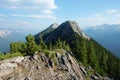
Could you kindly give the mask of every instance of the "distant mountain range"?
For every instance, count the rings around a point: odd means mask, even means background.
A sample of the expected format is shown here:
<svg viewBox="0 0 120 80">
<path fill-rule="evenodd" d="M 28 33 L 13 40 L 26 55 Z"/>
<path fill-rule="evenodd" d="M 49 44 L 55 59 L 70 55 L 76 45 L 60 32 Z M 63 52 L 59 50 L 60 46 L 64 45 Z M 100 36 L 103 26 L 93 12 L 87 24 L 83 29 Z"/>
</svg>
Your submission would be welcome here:
<svg viewBox="0 0 120 80">
<path fill-rule="evenodd" d="M 20 41 L 25 41 L 25 38 L 28 33 L 24 31 L 19 30 L 5 29 L 0 29 L 0 52 L 9 52 L 9 45 L 11 42 Z"/>
<path fill-rule="evenodd" d="M 86 30 L 85 29 L 85 33 L 92 37 L 93 38 L 97 41 L 103 46 L 105 47 L 117 56 L 119 56 L 120 58 L 120 24 L 116 25 L 102 24 L 104 25 L 94 26 L 93 26 L 89 28 Z"/>
</svg>

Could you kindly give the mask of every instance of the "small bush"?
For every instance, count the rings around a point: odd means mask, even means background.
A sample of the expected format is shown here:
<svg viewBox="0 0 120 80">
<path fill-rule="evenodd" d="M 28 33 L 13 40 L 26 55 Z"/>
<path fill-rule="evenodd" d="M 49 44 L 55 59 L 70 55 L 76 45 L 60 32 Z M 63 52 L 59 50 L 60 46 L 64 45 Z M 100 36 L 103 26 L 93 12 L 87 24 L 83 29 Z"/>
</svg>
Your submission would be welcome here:
<svg viewBox="0 0 120 80">
<path fill-rule="evenodd" d="M 49 57 L 50 57 L 51 51 L 49 50 L 43 50 L 43 54 L 44 52 L 46 56 Z"/>
<path fill-rule="evenodd" d="M 2 60 L 12 58 L 19 56 L 23 56 L 21 53 L 18 52 L 11 54 L 12 53 L 0 54 L 0 60 Z"/>
</svg>

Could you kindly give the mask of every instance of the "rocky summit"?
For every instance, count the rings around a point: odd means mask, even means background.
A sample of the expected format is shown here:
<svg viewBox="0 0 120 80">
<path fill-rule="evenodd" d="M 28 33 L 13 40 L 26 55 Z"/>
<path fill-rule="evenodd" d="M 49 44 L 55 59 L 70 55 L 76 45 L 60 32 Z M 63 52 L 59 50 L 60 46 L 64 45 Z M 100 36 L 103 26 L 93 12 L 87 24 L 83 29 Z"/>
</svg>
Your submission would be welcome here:
<svg viewBox="0 0 120 80">
<path fill-rule="evenodd" d="M 46 55 L 45 53 L 40 52 L 36 52 L 34 55 L 30 56 L 20 57 L 16 57 L 11 59 L 7 59 L 2 61 L 0 61 L 0 80 L 87 80 L 85 79 L 92 80 L 110 80 L 110 79 L 106 77 L 106 78 L 101 77 L 99 74 L 96 73 L 92 74 L 89 78 L 88 71 L 89 71 L 93 70 L 90 68 L 85 68 L 82 64 L 78 64 L 76 60 L 71 56 L 73 55 L 72 52 L 68 52 L 64 50 L 62 50 L 62 53 L 56 52 L 55 55 L 54 60 Z"/>
<path fill-rule="evenodd" d="M 80 28 L 78 24 L 74 21 L 69 21 L 69 20 L 65 22 L 60 25 L 59 26 L 55 24 L 54 25 L 55 26 L 56 26 L 58 27 L 52 28 L 52 31 L 51 28 L 52 25 L 53 27 L 53 24 L 49 27 L 43 31 L 35 35 L 35 38 L 37 42 L 39 38 L 43 37 L 43 38 L 46 43 L 53 42 L 54 43 L 58 38 L 58 37 L 65 40 L 65 41 L 70 42 L 72 42 L 70 41 L 75 39 L 74 34 L 77 34 L 82 37 L 88 39 L 89 39 L 91 38 L 87 36 Z M 43 33 L 46 33 L 44 36 Z"/>
</svg>

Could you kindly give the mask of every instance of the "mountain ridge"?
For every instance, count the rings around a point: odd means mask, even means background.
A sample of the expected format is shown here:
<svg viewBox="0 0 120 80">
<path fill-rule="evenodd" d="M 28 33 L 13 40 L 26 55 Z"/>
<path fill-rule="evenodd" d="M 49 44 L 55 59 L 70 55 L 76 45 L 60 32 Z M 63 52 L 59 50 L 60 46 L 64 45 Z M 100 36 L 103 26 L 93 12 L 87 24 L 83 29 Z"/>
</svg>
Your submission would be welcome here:
<svg viewBox="0 0 120 80">
<path fill-rule="evenodd" d="M 82 32 L 82 30 L 79 28 L 78 24 L 75 21 L 69 21 L 69 20 L 63 23 L 57 27 L 57 28 L 52 31 L 52 33 L 51 32 L 47 33 L 47 35 L 44 36 L 40 34 L 42 34 L 42 32 L 40 33 L 36 34 L 39 35 L 39 38 L 40 38 L 40 36 L 43 37 L 43 39 L 45 39 L 46 43 L 49 43 L 49 41 L 54 40 L 54 41 L 52 41 L 53 43 L 55 41 L 58 39 L 58 36 L 62 37 L 63 39 L 68 40 L 68 42 L 72 39 L 73 36 L 72 35 L 76 34 L 76 33 L 85 38 L 90 39 L 87 35 Z M 36 37 L 36 35 L 35 35 L 35 39 L 38 39 L 38 37 Z M 69 37 L 69 39 L 65 37 Z M 44 32 L 45 30 L 43 32 Z M 48 29 L 48 28 L 47 28 Z M 70 35 L 71 34 L 71 35 Z M 47 38 L 46 37 L 47 37 Z M 52 37 L 52 38 L 51 38 Z M 46 38 L 46 39 L 45 38 Z M 55 40 L 54 39 L 55 39 Z"/>
<path fill-rule="evenodd" d="M 48 46 L 51 42 L 53 46 L 55 43 L 56 45 L 57 41 L 61 40 L 62 41 L 66 41 L 66 43 L 70 45 L 71 51 L 73 52 L 76 59 L 81 62 L 85 65 L 89 65 L 102 75 L 109 74 L 117 80 L 118 80 L 120 76 L 117 74 L 120 74 L 120 71 L 116 70 L 117 69 L 115 68 L 120 69 L 120 64 L 119 64 L 120 62 L 119 58 L 118 58 L 112 54 L 112 53 L 102 46 L 92 38 L 88 36 L 82 31 L 80 29 L 76 22 L 72 21 L 67 21 L 63 23 L 58 27 L 51 32 L 46 35 L 44 35 L 40 38 L 44 38 L 43 39 Z M 111 72 L 115 71 L 114 72 L 114 73 Z M 41 35 L 40 33 L 39 35 Z M 36 37 L 35 38 L 36 40 Z M 116 65 L 118 66 L 115 66 Z M 112 67 L 109 67 L 110 66 Z"/>
</svg>

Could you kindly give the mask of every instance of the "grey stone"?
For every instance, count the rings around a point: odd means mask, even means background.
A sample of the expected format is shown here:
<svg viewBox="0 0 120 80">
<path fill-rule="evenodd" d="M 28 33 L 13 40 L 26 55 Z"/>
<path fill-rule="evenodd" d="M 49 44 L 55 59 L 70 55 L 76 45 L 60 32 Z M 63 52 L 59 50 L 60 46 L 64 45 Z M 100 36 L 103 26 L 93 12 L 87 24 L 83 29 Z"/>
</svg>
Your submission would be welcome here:
<svg viewBox="0 0 120 80">
<path fill-rule="evenodd" d="M 49 67 L 50 65 L 53 69 L 54 64 L 51 58 L 49 58 L 48 61 Z"/>
<path fill-rule="evenodd" d="M 41 60 L 44 62 L 46 62 L 46 57 L 44 53 L 41 53 Z"/>
<path fill-rule="evenodd" d="M 85 67 L 84 69 L 81 65 L 80 68 L 84 75 L 87 76 L 87 71 L 86 73 Z"/>
<path fill-rule="evenodd" d="M 91 74 L 91 78 L 94 80 L 99 80 L 99 77 L 93 74 L 92 76 Z"/>
<path fill-rule="evenodd" d="M 6 80 L 15 80 L 15 78 L 14 77 L 10 77 Z"/>
<path fill-rule="evenodd" d="M 35 80 L 29 77 L 27 77 L 23 80 Z"/>
<path fill-rule="evenodd" d="M 34 60 L 38 60 L 38 55 L 36 54 L 34 54 L 33 57 Z"/>
<path fill-rule="evenodd" d="M 41 66 L 35 66 L 37 67 L 35 68 L 40 70 L 41 68 Z"/>
</svg>

